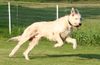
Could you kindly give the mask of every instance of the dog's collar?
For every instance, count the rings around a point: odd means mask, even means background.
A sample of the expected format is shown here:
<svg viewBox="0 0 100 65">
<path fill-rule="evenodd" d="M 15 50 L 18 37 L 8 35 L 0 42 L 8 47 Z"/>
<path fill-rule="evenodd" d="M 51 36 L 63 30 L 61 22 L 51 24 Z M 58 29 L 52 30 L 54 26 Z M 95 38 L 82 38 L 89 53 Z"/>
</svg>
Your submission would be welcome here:
<svg viewBox="0 0 100 65">
<path fill-rule="evenodd" d="M 68 21 L 69 25 L 72 26 L 73 26 L 69 20 Z"/>
</svg>

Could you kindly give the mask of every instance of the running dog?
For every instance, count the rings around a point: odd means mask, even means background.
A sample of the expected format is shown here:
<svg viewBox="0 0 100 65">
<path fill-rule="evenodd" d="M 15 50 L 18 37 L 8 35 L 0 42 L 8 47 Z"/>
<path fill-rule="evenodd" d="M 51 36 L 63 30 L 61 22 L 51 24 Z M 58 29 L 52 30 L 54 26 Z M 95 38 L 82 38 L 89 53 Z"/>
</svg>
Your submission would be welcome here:
<svg viewBox="0 0 100 65">
<path fill-rule="evenodd" d="M 68 15 L 66 15 L 56 20 L 47 22 L 47 21 L 38 22 L 34 23 L 29 26 L 24 30 L 23 34 L 16 37 L 13 37 L 9 40 L 17 40 L 18 42 L 18 43 L 14 48 L 9 55 L 9 57 L 12 57 L 20 47 L 22 44 L 29 40 L 30 40 L 29 46 L 28 47 L 23 54 L 26 60 L 30 60 L 29 59 L 28 55 L 29 53 L 32 49 L 33 48 L 37 45 L 39 40 L 43 37 L 45 37 L 50 40 L 52 41 L 56 41 L 57 43 L 53 46 L 56 47 L 60 47 L 64 44 L 63 41 L 65 41 L 69 43 L 72 43 L 73 45 L 73 49 L 76 49 L 77 45 L 76 39 L 70 37 L 71 29 L 72 31 L 73 27 L 80 27 L 81 25 L 81 16 L 78 10 L 73 8 L 72 7 L 70 14 Z"/>
</svg>

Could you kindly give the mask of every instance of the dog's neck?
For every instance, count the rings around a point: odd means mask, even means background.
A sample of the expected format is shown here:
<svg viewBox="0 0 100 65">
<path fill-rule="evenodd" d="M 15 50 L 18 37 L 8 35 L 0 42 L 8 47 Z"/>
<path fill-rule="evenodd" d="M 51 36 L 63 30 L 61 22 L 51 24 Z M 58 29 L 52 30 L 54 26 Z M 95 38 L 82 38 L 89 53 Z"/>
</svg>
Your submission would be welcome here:
<svg viewBox="0 0 100 65">
<path fill-rule="evenodd" d="M 65 27 L 66 25 L 68 29 L 72 29 L 73 26 L 69 20 L 69 15 L 67 15 L 65 16 L 58 19 L 57 18 L 57 22 L 60 22 L 64 24 Z"/>
<path fill-rule="evenodd" d="M 69 20 L 68 19 L 68 23 L 72 28 L 73 26 Z"/>
<path fill-rule="evenodd" d="M 70 20 L 69 19 L 69 14 L 68 17 L 67 21 L 69 25 L 70 28 L 72 29 L 74 27 Z"/>
</svg>

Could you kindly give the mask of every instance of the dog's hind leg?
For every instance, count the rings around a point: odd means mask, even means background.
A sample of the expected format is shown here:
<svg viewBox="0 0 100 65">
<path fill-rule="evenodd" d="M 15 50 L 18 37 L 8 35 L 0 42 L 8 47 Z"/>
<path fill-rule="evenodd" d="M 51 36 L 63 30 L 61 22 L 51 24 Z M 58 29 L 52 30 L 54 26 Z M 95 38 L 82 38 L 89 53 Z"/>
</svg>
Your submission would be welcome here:
<svg viewBox="0 0 100 65">
<path fill-rule="evenodd" d="M 66 40 L 66 42 L 74 44 L 73 45 L 73 49 L 76 49 L 77 45 L 76 39 L 69 37 L 67 37 Z"/>
<path fill-rule="evenodd" d="M 31 42 L 30 42 L 28 47 L 23 54 L 26 60 L 30 60 L 29 59 L 28 55 L 29 53 L 32 49 L 33 48 L 37 45 L 39 40 L 41 37 L 37 35 L 37 36 L 33 38 Z"/>
<path fill-rule="evenodd" d="M 29 39 L 29 37 L 24 37 L 26 38 L 22 38 L 14 48 L 9 55 L 9 57 L 12 57 L 20 47 L 21 45 Z"/>
</svg>

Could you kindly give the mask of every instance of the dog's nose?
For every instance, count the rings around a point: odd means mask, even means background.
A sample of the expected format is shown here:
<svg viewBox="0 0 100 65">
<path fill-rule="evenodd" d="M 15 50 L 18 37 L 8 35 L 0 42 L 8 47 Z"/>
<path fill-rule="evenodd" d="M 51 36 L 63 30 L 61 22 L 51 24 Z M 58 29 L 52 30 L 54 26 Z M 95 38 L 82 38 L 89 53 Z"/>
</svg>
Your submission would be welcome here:
<svg viewBox="0 0 100 65">
<path fill-rule="evenodd" d="M 80 22 L 79 25 L 82 25 Z"/>
</svg>

